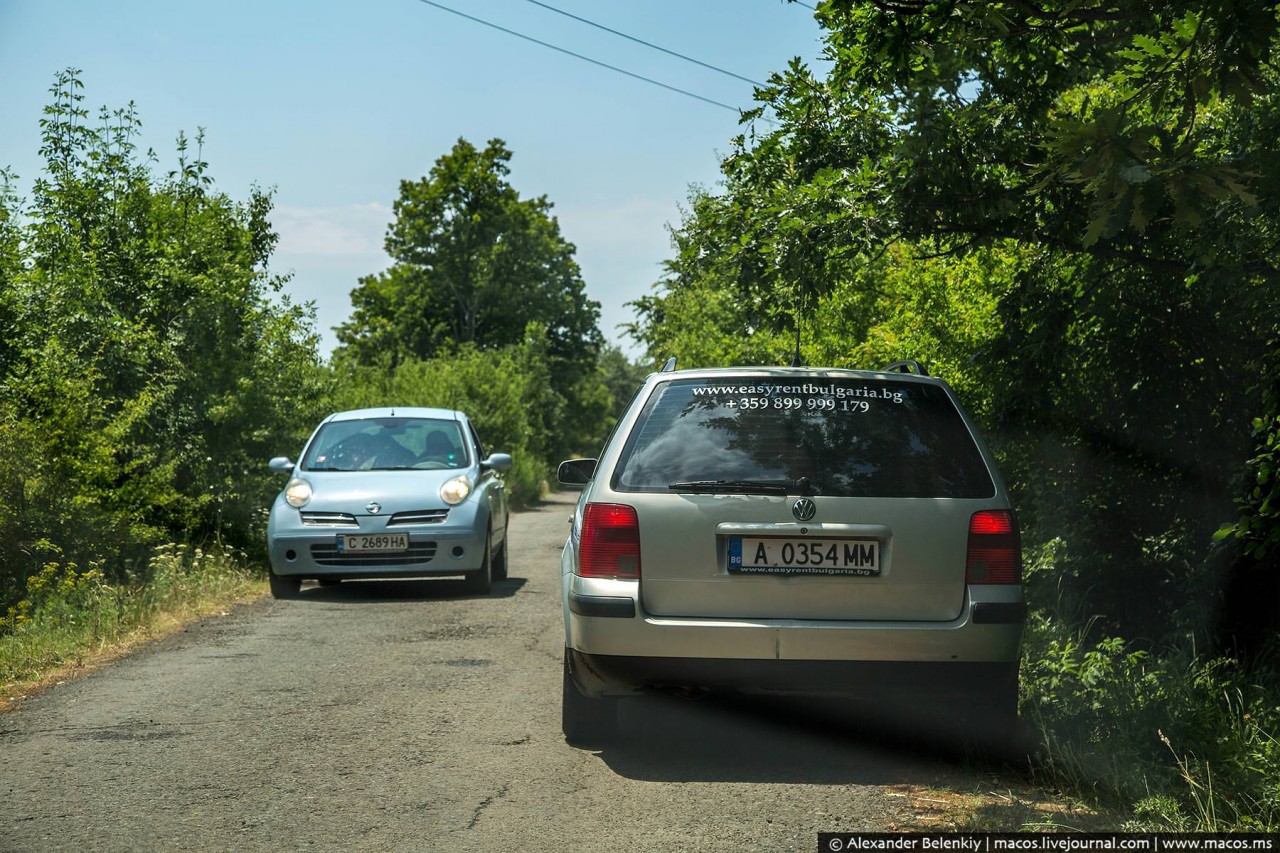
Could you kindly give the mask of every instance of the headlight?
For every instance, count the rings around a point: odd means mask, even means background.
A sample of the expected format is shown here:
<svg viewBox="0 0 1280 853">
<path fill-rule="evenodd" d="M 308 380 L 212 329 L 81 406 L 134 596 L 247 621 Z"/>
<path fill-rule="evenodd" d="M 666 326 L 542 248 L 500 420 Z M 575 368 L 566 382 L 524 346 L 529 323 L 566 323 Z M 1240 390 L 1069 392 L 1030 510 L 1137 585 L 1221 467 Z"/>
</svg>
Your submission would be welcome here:
<svg viewBox="0 0 1280 853">
<path fill-rule="evenodd" d="M 453 478 L 440 487 L 440 497 L 450 506 L 457 505 L 466 499 L 472 491 L 472 483 L 467 476 L 463 475 Z"/>
<path fill-rule="evenodd" d="M 288 504 L 295 508 L 301 508 L 309 502 L 313 494 L 313 489 L 309 481 L 301 478 L 293 478 L 287 484 L 284 490 L 285 499 Z"/>
</svg>

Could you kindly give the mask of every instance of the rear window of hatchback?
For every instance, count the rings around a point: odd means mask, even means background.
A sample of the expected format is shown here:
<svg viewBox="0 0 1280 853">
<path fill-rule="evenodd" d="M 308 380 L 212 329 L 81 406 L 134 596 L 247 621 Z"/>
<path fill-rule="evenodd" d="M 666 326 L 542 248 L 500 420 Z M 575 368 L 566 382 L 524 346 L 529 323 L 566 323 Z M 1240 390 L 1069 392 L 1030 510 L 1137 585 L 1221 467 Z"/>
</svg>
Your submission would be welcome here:
<svg viewBox="0 0 1280 853">
<path fill-rule="evenodd" d="M 761 377 L 731 380 L 683 379 L 658 384 L 651 394 L 625 446 L 611 486 L 621 492 L 669 492 L 674 483 L 723 480 L 798 483 L 804 477 L 813 495 L 850 497 L 941 498 L 989 498 L 995 494 L 995 485 L 968 425 L 943 387 L 932 383 L 850 378 L 785 379 Z"/>
</svg>

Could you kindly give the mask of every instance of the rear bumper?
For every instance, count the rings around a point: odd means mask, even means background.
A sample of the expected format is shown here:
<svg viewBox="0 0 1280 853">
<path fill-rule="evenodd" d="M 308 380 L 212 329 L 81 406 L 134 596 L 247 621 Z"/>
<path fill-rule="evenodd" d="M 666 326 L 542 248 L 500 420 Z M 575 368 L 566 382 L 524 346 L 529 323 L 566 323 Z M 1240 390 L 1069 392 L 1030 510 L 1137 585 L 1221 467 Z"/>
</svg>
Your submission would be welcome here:
<svg viewBox="0 0 1280 853">
<path fill-rule="evenodd" d="M 625 596 L 608 596 L 581 594 L 570 588 L 567 599 L 569 611 L 577 616 L 631 619 L 636 616 L 636 604 L 633 598 Z M 1021 602 L 977 602 L 972 604 L 970 612 L 971 621 L 976 624 L 1022 624 L 1027 620 L 1027 606 Z"/>
<path fill-rule="evenodd" d="M 570 670 L 583 693 L 590 696 L 633 693 L 648 690 L 691 688 L 754 694 L 844 699 L 895 706 L 910 705 L 927 696 L 930 702 L 966 702 L 976 697 L 1011 697 L 1016 695 L 1017 661 L 996 663 L 778 660 L 732 660 L 701 658 L 656 658 L 587 654 L 570 649 Z"/>
<path fill-rule="evenodd" d="M 670 686 L 714 687 L 752 692 L 852 695 L 874 690 L 883 692 L 905 682 L 908 693 L 917 693 L 920 686 L 944 688 L 951 682 L 967 690 L 989 678 L 1003 679 L 1016 670 L 1026 615 L 1026 603 L 1018 586 L 971 586 L 956 619 L 945 621 L 893 621 L 659 617 L 644 612 L 636 582 L 583 578 L 570 572 L 562 575 L 566 646 L 585 674 L 579 679 L 583 689 L 596 695 Z"/>
</svg>

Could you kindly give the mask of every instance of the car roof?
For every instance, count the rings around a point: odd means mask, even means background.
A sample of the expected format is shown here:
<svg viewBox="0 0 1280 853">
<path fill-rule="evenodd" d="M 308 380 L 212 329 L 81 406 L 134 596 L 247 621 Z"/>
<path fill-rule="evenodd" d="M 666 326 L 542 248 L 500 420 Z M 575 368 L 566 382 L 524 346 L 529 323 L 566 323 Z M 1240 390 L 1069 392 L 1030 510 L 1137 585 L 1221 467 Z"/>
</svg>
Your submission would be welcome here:
<svg viewBox="0 0 1280 853">
<path fill-rule="evenodd" d="M 457 410 L 427 407 L 395 407 L 385 407 L 369 408 L 332 413 L 325 421 L 346 421 L 394 417 L 415 418 L 430 418 L 463 421 L 467 420 L 465 414 Z"/>
<path fill-rule="evenodd" d="M 824 367 L 741 366 L 735 367 L 682 369 L 655 373 L 650 376 L 663 379 L 678 378 L 696 378 L 719 379 L 740 377 L 808 378 L 822 377 L 829 378 L 886 379 L 903 379 L 938 382 L 938 377 L 903 372 Z"/>
</svg>

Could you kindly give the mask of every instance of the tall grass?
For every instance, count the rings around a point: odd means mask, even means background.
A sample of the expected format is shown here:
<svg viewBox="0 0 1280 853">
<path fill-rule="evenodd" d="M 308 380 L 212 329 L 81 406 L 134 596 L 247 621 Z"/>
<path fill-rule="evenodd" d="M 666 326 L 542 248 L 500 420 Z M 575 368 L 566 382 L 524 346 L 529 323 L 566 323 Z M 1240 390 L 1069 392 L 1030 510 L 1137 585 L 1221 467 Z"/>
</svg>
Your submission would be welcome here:
<svg viewBox="0 0 1280 853">
<path fill-rule="evenodd" d="M 1184 831 L 1276 831 L 1280 826 L 1280 648 L 1275 655 L 1247 666 L 1227 657 L 1200 655 L 1191 637 L 1152 648 L 1137 648 L 1133 643 L 1055 618 L 1052 608 L 1034 608 L 1024 652 L 1022 717 L 1040 739 L 1043 773 L 1054 783 L 1131 813 L 1130 829 Z"/>
<path fill-rule="evenodd" d="M 0 619 L 0 686 L 30 684 L 61 668 L 80 663 L 88 657 L 125 642 L 128 638 L 165 623 L 178 624 L 236 600 L 262 594 L 262 575 L 248 567 L 243 555 L 231 552 L 211 552 L 179 545 L 157 547 L 140 575 L 124 585 L 109 584 L 97 566 L 80 567 L 73 563 L 50 562 L 28 581 L 24 597 Z"/>
</svg>

